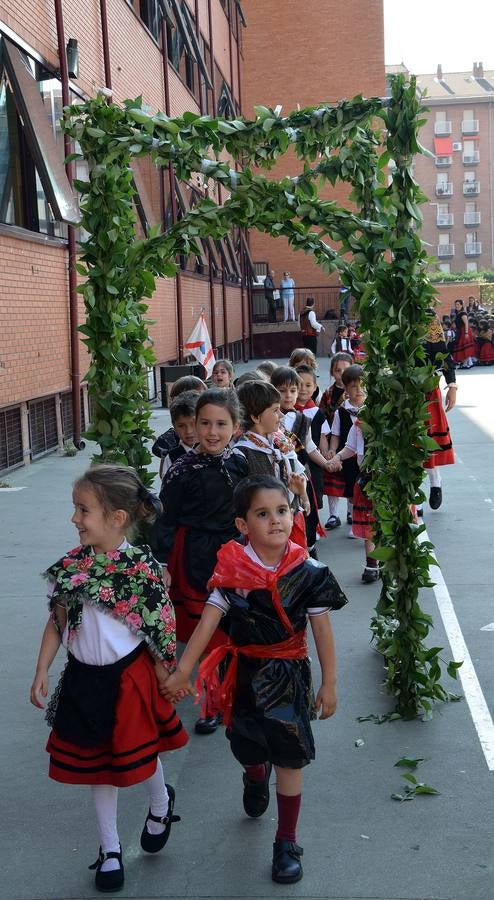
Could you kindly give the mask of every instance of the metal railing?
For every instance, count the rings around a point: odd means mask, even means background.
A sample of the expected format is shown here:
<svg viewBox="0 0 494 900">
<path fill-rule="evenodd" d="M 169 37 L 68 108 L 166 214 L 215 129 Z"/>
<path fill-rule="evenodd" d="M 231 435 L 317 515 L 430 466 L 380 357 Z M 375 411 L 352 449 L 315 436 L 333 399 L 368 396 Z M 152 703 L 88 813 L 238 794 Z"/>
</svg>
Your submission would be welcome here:
<svg viewBox="0 0 494 900">
<path fill-rule="evenodd" d="M 436 184 L 436 196 L 453 196 L 453 187 L 452 183 L 448 182 L 443 182 Z"/>
<path fill-rule="evenodd" d="M 464 151 L 462 158 L 463 164 L 467 165 L 471 165 L 479 163 L 480 159 L 480 154 L 479 150 L 468 153 Z"/>
<path fill-rule="evenodd" d="M 452 226 L 454 223 L 454 215 L 450 213 L 446 214 L 438 214 L 437 216 L 436 223 L 438 227 L 443 227 Z"/>
<path fill-rule="evenodd" d="M 481 222 L 481 211 L 476 212 L 464 212 L 464 225 L 479 225 Z"/>
<path fill-rule="evenodd" d="M 455 244 L 437 244 L 437 257 L 450 257 L 454 256 L 455 250 Z"/>
<path fill-rule="evenodd" d="M 438 136 L 441 135 L 450 135 L 452 132 L 452 122 L 444 120 L 442 121 L 436 121 L 434 124 L 434 134 Z"/>
<path fill-rule="evenodd" d="M 436 156 L 435 161 L 436 167 L 444 167 L 452 165 L 452 156 Z"/>
<path fill-rule="evenodd" d="M 482 253 L 482 242 L 467 242 L 464 246 L 464 252 L 466 256 L 476 256 Z"/>
<path fill-rule="evenodd" d="M 479 131 L 479 120 L 475 119 L 470 120 L 463 120 L 461 126 L 462 134 L 466 135 L 471 134 L 477 134 Z"/>
<path fill-rule="evenodd" d="M 300 312 L 305 306 L 308 297 L 313 297 L 315 301 L 314 310 L 319 321 L 326 319 L 339 320 L 341 303 L 340 296 L 340 288 L 336 286 L 296 286 L 294 290 L 294 308 L 296 321 Z M 269 309 L 263 287 L 253 286 L 252 293 L 252 321 L 256 324 L 269 323 Z M 276 302 L 277 308 L 276 313 L 277 321 L 281 322 L 284 318 L 284 309 L 282 297 Z M 277 283 L 275 288 L 279 290 L 279 286 Z"/>
<path fill-rule="evenodd" d="M 480 192 L 480 182 L 475 180 L 476 181 L 467 181 L 463 183 L 463 195 L 478 195 Z"/>
</svg>

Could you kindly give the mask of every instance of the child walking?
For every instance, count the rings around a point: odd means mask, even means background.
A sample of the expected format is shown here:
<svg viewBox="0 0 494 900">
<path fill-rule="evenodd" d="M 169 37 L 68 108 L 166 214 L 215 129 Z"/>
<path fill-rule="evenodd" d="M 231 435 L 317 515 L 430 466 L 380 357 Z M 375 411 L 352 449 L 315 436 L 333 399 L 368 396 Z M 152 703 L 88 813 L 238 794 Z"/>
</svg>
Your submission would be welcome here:
<svg viewBox="0 0 494 900">
<path fill-rule="evenodd" d="M 115 465 L 95 466 L 75 482 L 73 492 L 74 512 L 72 519 L 82 543 L 47 569 L 50 616 L 44 631 L 30 698 L 33 705 L 43 709 L 48 692 L 48 671 L 62 642 L 68 650 L 68 663 L 47 709 L 47 719 L 52 728 L 46 748 L 50 755 L 49 777 L 62 783 L 91 785 L 100 841 L 98 860 L 89 868 L 96 870 L 94 887 L 105 893 L 120 890 L 124 882 L 124 870 L 117 826 L 118 788 L 145 781 L 149 797 L 149 809 L 141 836 L 141 847 L 150 854 L 161 850 L 168 840 L 172 822 L 177 820 L 173 813 L 175 797 L 173 788 L 165 783 L 159 753 L 181 747 L 187 742 L 187 735 L 172 705 L 159 692 L 175 665 L 175 622 L 173 610 L 162 582 L 161 570 L 148 547 L 133 547 L 127 539 L 133 527 L 155 517 L 157 501 L 131 469 Z"/>
<path fill-rule="evenodd" d="M 160 497 L 164 509 L 154 525 L 151 543 L 156 557 L 165 568 L 165 579 L 176 612 L 178 640 L 185 642 L 189 639 L 201 615 L 207 595 L 207 583 L 213 572 L 217 553 L 222 544 L 238 536 L 233 509 L 233 490 L 238 481 L 248 474 L 247 461 L 240 451 L 229 446 L 239 422 L 239 405 L 235 392 L 222 388 L 211 388 L 200 395 L 196 405 L 196 434 L 198 442 L 192 450 L 180 457 L 169 470 L 163 480 Z M 214 691 L 208 694 L 203 716 L 195 723 L 196 734 L 209 734 L 217 729 L 219 722 L 215 708 Z M 218 642 L 224 639 L 219 631 L 214 640 Z"/>
<path fill-rule="evenodd" d="M 346 398 L 336 410 L 331 427 L 331 434 L 328 457 L 331 459 L 338 451 L 344 448 L 350 429 L 357 419 L 358 413 L 365 401 L 364 376 L 364 369 L 359 365 L 351 365 L 345 368 L 341 376 L 345 390 Z M 325 473 L 324 480 L 324 493 L 328 496 L 329 516 L 325 526 L 329 531 L 341 526 L 341 521 L 338 515 L 339 497 L 347 497 L 347 523 L 352 526 L 352 502 L 354 487 L 359 472 L 356 457 L 350 457 L 344 461 L 341 471 L 333 473 Z M 354 537 L 354 533 L 351 528 L 349 536 Z"/>
<path fill-rule="evenodd" d="M 162 690 L 170 700 L 184 691 L 194 692 L 190 681 L 193 668 L 221 620 L 229 635 L 228 645 L 212 653 L 200 666 L 199 682 L 225 657 L 229 659 L 221 690 L 223 713 L 232 752 L 243 767 L 243 805 L 247 816 L 259 817 L 268 809 L 270 770 L 275 766 L 277 782 L 278 826 L 273 847 L 272 879 L 283 884 L 298 882 L 302 877 L 302 848 L 297 844 L 296 829 L 301 804 L 302 770 L 315 756 L 314 741 L 310 723 L 318 711 L 322 720 L 332 716 L 336 709 L 334 644 L 328 610 L 341 608 L 347 601 L 332 574 L 326 566 L 307 558 L 307 552 L 289 540 L 293 520 L 287 490 L 278 480 L 270 476 L 253 476 L 243 480 L 235 489 L 234 497 L 237 527 L 244 537 L 245 547 L 233 540 L 221 548 L 210 586 L 211 592 L 200 621 L 181 659 L 177 670 Z M 321 686 L 314 701 L 306 634 L 308 620 L 311 625 L 321 670 Z"/>
</svg>

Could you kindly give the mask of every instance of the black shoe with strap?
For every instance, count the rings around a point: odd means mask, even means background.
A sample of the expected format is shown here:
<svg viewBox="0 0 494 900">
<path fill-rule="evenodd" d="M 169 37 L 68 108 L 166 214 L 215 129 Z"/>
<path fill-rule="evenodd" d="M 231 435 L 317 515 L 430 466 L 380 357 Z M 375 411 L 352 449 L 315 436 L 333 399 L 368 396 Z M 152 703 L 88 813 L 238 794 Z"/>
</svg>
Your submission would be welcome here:
<svg viewBox="0 0 494 900">
<path fill-rule="evenodd" d="M 116 892 L 122 889 L 124 882 L 124 869 L 122 861 L 122 851 L 120 846 L 120 852 L 103 852 L 100 846 L 98 859 L 93 864 L 88 867 L 91 870 L 96 870 L 95 879 L 95 886 L 98 891 L 103 892 Z M 119 863 L 119 868 L 108 871 L 101 871 L 101 867 L 107 859 L 117 859 Z"/>
<path fill-rule="evenodd" d="M 222 716 L 220 712 L 214 716 L 206 717 L 197 719 L 194 726 L 195 733 L 205 735 L 214 733 L 222 723 Z"/>
<path fill-rule="evenodd" d="M 276 840 L 273 845 L 272 880 L 278 883 L 286 884 L 298 882 L 303 878 L 303 871 L 300 859 L 303 854 L 303 849 L 294 842 L 285 840 Z"/>
<path fill-rule="evenodd" d="M 164 847 L 168 840 L 170 833 L 172 823 L 180 821 L 180 816 L 173 814 L 175 799 L 175 792 L 173 787 L 167 784 L 166 786 L 168 793 L 168 807 L 166 815 L 162 817 L 154 816 L 149 809 L 140 840 L 141 846 L 143 850 L 149 853 L 157 853 Z M 151 834 L 147 828 L 147 820 L 162 824 L 164 828 L 163 832 L 156 834 Z"/>
<path fill-rule="evenodd" d="M 243 796 L 243 803 L 244 809 L 247 815 L 254 818 L 261 817 L 268 807 L 270 798 L 269 783 L 272 767 L 271 762 L 265 762 L 265 777 L 259 782 L 254 782 L 249 780 L 247 775 L 244 771 L 243 778 L 244 789 Z"/>
<path fill-rule="evenodd" d="M 430 491 L 429 500 L 429 504 L 431 509 L 435 510 L 439 509 L 442 503 L 442 487 L 431 487 Z"/>
</svg>

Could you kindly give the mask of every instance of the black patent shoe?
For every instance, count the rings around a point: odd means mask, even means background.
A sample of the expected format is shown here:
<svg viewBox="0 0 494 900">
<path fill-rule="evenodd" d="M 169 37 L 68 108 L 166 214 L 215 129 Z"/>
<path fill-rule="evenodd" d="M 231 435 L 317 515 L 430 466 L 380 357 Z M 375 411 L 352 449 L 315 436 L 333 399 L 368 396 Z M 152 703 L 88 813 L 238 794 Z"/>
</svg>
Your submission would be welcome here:
<svg viewBox="0 0 494 900">
<path fill-rule="evenodd" d="M 124 869 L 122 861 L 122 851 L 120 846 L 120 852 L 103 852 L 100 846 L 98 859 L 93 864 L 88 867 L 91 870 L 96 870 L 95 879 L 95 886 L 98 891 L 103 892 L 116 892 L 122 889 L 124 882 Z M 108 871 L 101 871 L 101 868 L 105 861 L 112 858 L 117 859 L 119 863 L 119 869 Z"/>
<path fill-rule="evenodd" d="M 272 767 L 271 762 L 265 762 L 265 778 L 260 782 L 253 782 L 249 780 L 247 775 L 244 771 L 243 778 L 244 789 L 243 796 L 243 803 L 244 809 L 247 815 L 254 818 L 259 817 L 264 814 L 268 807 L 270 798 L 269 783 Z"/>
<path fill-rule="evenodd" d="M 219 713 L 214 716 L 196 719 L 194 729 L 195 733 L 205 735 L 214 733 L 222 723 L 222 715 Z"/>
<path fill-rule="evenodd" d="M 379 567 L 369 567 L 365 566 L 361 579 L 364 584 L 370 584 L 376 582 L 379 578 Z"/>
<path fill-rule="evenodd" d="M 166 815 L 162 817 L 155 816 L 149 811 L 141 834 L 140 843 L 143 850 L 149 853 L 157 853 L 164 847 L 168 840 L 170 833 L 172 823 L 180 821 L 180 816 L 173 814 L 175 799 L 175 792 L 173 787 L 167 784 L 166 786 L 168 793 L 168 807 Z M 147 828 L 147 822 L 148 820 L 165 825 L 163 832 L 155 835 L 150 833 Z"/>
<path fill-rule="evenodd" d="M 429 504 L 431 509 L 435 510 L 439 509 L 442 503 L 442 487 L 431 487 L 430 491 L 429 500 Z"/>
<path fill-rule="evenodd" d="M 273 881 L 284 884 L 299 882 L 303 876 L 303 871 L 300 859 L 303 854 L 303 849 L 295 843 L 287 840 L 279 840 L 274 842 L 273 847 L 272 876 Z"/>
</svg>

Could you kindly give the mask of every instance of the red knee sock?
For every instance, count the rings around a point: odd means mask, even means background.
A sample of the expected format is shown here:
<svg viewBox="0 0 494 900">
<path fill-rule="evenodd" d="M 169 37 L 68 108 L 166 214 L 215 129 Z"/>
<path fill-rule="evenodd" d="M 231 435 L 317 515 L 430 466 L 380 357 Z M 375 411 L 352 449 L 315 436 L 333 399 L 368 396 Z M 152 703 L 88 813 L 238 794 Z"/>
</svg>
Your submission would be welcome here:
<svg viewBox="0 0 494 900">
<path fill-rule="evenodd" d="M 276 834 L 275 840 L 284 840 L 296 842 L 296 829 L 301 803 L 301 794 L 293 796 L 289 796 L 283 795 L 277 792 L 278 816 L 278 828 Z"/>
<path fill-rule="evenodd" d="M 266 775 L 266 768 L 264 763 L 255 765 L 245 766 L 244 767 L 248 780 L 253 783 L 259 783 L 263 781 Z"/>
</svg>

